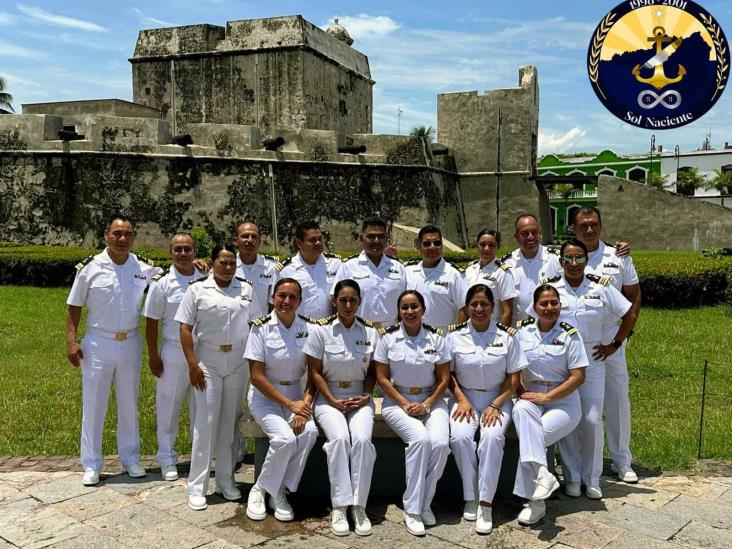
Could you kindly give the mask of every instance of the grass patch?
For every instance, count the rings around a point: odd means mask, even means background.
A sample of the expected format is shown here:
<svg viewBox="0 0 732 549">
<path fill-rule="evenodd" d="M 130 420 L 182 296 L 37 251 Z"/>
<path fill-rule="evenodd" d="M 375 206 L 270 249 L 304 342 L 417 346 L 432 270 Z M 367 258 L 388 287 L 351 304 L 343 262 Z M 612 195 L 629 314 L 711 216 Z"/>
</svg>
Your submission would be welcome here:
<svg viewBox="0 0 732 549">
<path fill-rule="evenodd" d="M 728 417 L 732 401 L 732 348 L 729 344 L 729 327 L 732 323 L 732 307 L 716 306 L 681 310 L 644 309 L 629 348 L 629 362 L 633 416 L 633 451 L 635 460 L 646 467 L 679 470 L 691 468 L 696 458 L 703 364 L 705 358 L 710 360 L 703 452 L 705 458 L 732 459 L 732 423 Z M 0 455 L 43 455 L 78 454 L 81 413 L 81 372 L 70 366 L 65 357 L 65 302 L 69 288 L 37 288 L 25 286 L 0 286 L 0 300 L 5 306 L 0 320 L 3 354 L 3 365 L 0 380 Z M 143 455 L 156 453 L 154 404 L 155 382 L 147 367 L 147 357 L 144 353 L 139 408 Z M 114 399 L 110 398 L 103 444 L 104 454 L 116 453 L 116 414 Z M 180 454 L 189 451 L 188 419 L 184 408 L 177 447 Z"/>
</svg>

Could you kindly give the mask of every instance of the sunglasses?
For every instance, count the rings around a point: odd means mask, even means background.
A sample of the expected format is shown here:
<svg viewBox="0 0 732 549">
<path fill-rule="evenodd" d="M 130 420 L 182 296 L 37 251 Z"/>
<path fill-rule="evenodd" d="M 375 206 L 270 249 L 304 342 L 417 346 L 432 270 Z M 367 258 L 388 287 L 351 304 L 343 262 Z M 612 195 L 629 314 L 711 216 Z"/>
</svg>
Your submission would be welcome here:
<svg viewBox="0 0 732 549">
<path fill-rule="evenodd" d="M 562 263 L 569 265 L 574 261 L 576 264 L 581 265 L 585 264 L 587 260 L 587 256 L 583 255 L 567 256 L 566 255 L 561 257 Z"/>
<path fill-rule="evenodd" d="M 441 247 L 442 245 L 442 240 L 435 240 L 433 241 L 425 241 L 421 243 L 421 246 L 426 248 L 429 247 Z"/>
<path fill-rule="evenodd" d="M 176 246 L 174 247 L 173 248 L 173 252 L 176 253 L 180 254 L 181 253 L 185 253 L 189 254 L 193 252 L 193 248 L 190 246 Z"/>
</svg>

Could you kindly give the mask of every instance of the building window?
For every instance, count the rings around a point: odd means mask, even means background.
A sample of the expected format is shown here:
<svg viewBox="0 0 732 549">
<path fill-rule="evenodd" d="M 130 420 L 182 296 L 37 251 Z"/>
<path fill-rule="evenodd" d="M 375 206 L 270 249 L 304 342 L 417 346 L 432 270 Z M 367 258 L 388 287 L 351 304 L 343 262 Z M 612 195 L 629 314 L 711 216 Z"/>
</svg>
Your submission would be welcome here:
<svg viewBox="0 0 732 549">
<path fill-rule="evenodd" d="M 627 171 L 627 179 L 638 182 L 646 183 L 647 169 L 639 167 L 635 167 Z"/>
<path fill-rule="evenodd" d="M 615 171 L 609 168 L 605 168 L 595 173 L 597 176 L 604 175 L 613 176 L 617 175 Z"/>
</svg>

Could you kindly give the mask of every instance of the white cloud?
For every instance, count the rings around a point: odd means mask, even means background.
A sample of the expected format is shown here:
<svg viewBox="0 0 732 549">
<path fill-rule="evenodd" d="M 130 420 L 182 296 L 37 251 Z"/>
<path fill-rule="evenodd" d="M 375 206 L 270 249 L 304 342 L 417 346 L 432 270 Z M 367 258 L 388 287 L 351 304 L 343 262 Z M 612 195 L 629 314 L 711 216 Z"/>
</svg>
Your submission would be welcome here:
<svg viewBox="0 0 732 549">
<path fill-rule="evenodd" d="M 144 25 L 152 25 L 162 27 L 175 26 L 174 23 L 163 20 L 157 19 L 147 15 L 137 8 L 132 8 L 132 12 L 137 18 L 140 23 Z"/>
<path fill-rule="evenodd" d="M 42 57 L 43 53 L 38 51 L 14 45 L 0 39 L 0 57 L 15 57 L 36 59 Z"/>
<path fill-rule="evenodd" d="M 17 7 L 20 12 L 30 17 L 53 25 L 81 30 L 96 32 L 108 32 L 108 29 L 94 23 L 62 15 L 53 14 L 35 6 L 27 6 L 18 2 Z"/>
<path fill-rule="evenodd" d="M 376 38 L 385 36 L 401 28 L 402 25 L 387 16 L 375 16 L 367 14 L 360 14 L 355 16 L 335 16 L 328 20 L 326 27 L 334 23 L 337 18 L 339 24 L 346 28 L 351 37 L 355 40 L 362 40 L 370 38 Z"/>
<path fill-rule="evenodd" d="M 0 12 L 0 25 L 10 25 L 14 23 L 15 19 L 13 15 L 4 12 Z"/>
<path fill-rule="evenodd" d="M 542 155 L 552 153 L 562 153 L 567 151 L 574 147 L 580 139 L 586 135 L 586 130 L 575 127 L 562 134 L 562 133 L 539 131 L 538 142 L 539 154 Z"/>
</svg>

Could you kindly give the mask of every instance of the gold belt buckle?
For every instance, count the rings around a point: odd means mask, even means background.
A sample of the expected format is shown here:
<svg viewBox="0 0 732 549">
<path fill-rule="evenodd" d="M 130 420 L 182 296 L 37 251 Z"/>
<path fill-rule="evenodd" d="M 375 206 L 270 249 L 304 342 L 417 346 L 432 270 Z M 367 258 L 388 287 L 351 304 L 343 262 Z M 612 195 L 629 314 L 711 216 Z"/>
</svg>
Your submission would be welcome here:
<svg viewBox="0 0 732 549">
<path fill-rule="evenodd" d="M 279 384 L 284 386 L 288 386 L 293 385 L 294 382 L 292 381 L 287 380 L 285 381 L 279 381 Z"/>
<path fill-rule="evenodd" d="M 119 341 L 123 341 L 127 339 L 129 334 L 125 331 L 115 332 L 115 340 Z"/>
<path fill-rule="evenodd" d="M 350 388 L 352 384 L 352 382 L 350 381 L 344 381 L 342 380 L 338 382 L 338 387 L 341 388 Z"/>
<path fill-rule="evenodd" d="M 537 382 L 541 385 L 546 386 L 550 386 L 552 382 L 548 381 L 540 380 Z"/>
<path fill-rule="evenodd" d="M 422 388 L 420 387 L 410 387 L 409 390 L 409 394 L 416 395 L 421 394 L 422 392 Z"/>
<path fill-rule="evenodd" d="M 231 344 L 222 344 L 224 345 L 219 345 L 219 351 L 222 352 L 228 352 L 232 351 L 233 345 Z"/>
</svg>

